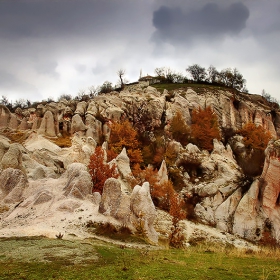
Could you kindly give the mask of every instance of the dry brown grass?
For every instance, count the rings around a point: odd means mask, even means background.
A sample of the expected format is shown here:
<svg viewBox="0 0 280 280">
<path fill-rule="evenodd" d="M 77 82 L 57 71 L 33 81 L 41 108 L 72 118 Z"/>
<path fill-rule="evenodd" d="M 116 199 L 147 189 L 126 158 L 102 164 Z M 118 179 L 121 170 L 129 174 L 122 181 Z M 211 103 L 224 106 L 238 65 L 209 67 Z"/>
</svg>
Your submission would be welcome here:
<svg viewBox="0 0 280 280">
<path fill-rule="evenodd" d="M 56 138 L 50 138 L 49 140 L 55 144 L 62 148 L 67 148 L 72 146 L 72 137 L 69 136 L 71 135 L 64 135 L 64 136 Z"/>
</svg>

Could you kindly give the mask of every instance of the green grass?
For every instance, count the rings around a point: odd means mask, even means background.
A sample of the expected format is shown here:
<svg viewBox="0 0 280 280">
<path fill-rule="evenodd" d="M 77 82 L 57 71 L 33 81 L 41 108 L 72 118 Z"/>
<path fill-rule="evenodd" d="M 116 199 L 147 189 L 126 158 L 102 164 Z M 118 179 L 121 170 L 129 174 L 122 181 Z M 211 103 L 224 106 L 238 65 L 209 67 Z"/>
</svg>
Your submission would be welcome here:
<svg viewBox="0 0 280 280">
<path fill-rule="evenodd" d="M 267 279 L 279 279 L 280 271 L 279 254 L 274 251 L 268 251 L 257 253 L 240 251 L 230 248 L 219 248 L 215 246 L 201 245 L 182 250 L 171 249 L 167 250 L 151 248 L 143 249 L 122 248 L 94 240 L 76 241 L 54 240 L 39 238 L 31 239 L 0 239 L 0 279 L 61 279 L 139 279 L 224 279 Z"/>
</svg>

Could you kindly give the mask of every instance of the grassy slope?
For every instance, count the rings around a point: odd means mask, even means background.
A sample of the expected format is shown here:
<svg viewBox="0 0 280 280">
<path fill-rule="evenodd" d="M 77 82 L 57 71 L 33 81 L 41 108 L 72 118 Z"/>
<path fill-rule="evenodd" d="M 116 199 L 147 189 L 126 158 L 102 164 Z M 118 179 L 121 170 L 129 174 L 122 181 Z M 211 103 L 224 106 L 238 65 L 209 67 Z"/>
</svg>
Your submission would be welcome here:
<svg viewBox="0 0 280 280">
<path fill-rule="evenodd" d="M 10 239 L 6 240 L 0 239 L 0 279 L 76 279 L 175 279 L 279 279 L 280 268 L 279 255 L 274 252 L 269 255 L 264 253 L 241 252 L 234 249 L 219 248 L 208 245 L 202 245 L 184 250 L 151 250 L 122 248 L 92 240 L 82 241 L 74 241 L 39 239 Z"/>
</svg>

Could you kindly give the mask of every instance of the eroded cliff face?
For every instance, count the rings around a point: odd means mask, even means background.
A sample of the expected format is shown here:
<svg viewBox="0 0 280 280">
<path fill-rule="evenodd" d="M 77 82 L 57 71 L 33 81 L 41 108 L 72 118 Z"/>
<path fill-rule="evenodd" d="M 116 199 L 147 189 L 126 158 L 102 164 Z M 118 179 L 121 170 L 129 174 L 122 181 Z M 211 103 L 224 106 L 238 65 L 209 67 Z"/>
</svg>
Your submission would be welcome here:
<svg viewBox="0 0 280 280">
<path fill-rule="evenodd" d="M 102 197 L 91 193 L 91 182 L 86 167 L 96 146 L 109 139 L 110 131 L 110 122 L 129 119 L 140 132 L 149 134 L 152 142 L 154 130 L 161 129 L 166 132 L 169 124 L 176 112 L 180 112 L 187 124 L 191 124 L 191 113 L 194 108 L 211 106 L 218 116 L 221 130 L 226 129 L 238 130 L 246 123 L 251 122 L 264 127 L 276 139 L 280 134 L 280 113 L 264 101 L 261 97 L 224 90 L 196 92 L 191 88 L 159 92 L 155 88 L 136 86 L 126 88 L 122 91 L 98 96 L 88 101 L 65 101 L 40 104 L 35 108 L 17 110 L 13 114 L 5 106 L 0 106 L 0 129 L 4 134 L 8 131 L 25 132 L 28 137 L 21 145 L 12 143 L 6 137 L 0 137 L 0 213 L 2 221 L 2 232 L 6 233 L 18 224 L 22 226 L 26 223 L 30 232 L 38 223 L 43 227 L 44 220 L 48 222 L 47 232 L 53 235 L 63 230 L 77 233 L 73 228 L 82 227 L 91 219 L 98 222 L 108 221 L 119 226 L 126 223 L 133 231 L 141 225 L 152 243 L 156 243 L 158 237 L 153 227 L 156 211 L 152 202 L 147 184 L 137 186 L 133 192 L 128 183 L 133 179 L 125 149 L 115 160 L 120 176 L 119 180 L 111 180 L 106 183 L 117 190 L 118 198 L 113 205 L 112 198 L 117 194 L 111 192 L 109 187 Z M 280 141 L 271 141 L 266 151 L 266 158 L 262 174 L 252 182 L 248 181 L 235 159 L 232 148 L 242 151 L 240 135 L 229 146 L 215 140 L 213 152 L 204 151 L 191 143 L 184 147 L 179 142 L 168 140 L 175 154 L 174 166 L 182 183 L 178 190 L 188 206 L 188 217 L 204 224 L 253 240 L 260 240 L 267 232 L 280 242 L 280 194 Z M 47 139 L 61 137 L 66 133 L 71 136 L 71 147 L 60 148 Z M 164 161 L 157 177 L 159 182 L 168 181 L 168 171 Z M 106 143 L 102 146 L 106 151 Z"/>
<path fill-rule="evenodd" d="M 68 133 L 72 134 L 77 133 L 81 135 L 91 136 L 98 143 L 108 135 L 108 121 L 118 121 L 127 118 L 135 124 L 140 132 L 148 131 L 152 131 L 157 128 L 164 126 L 171 120 L 175 113 L 179 111 L 185 119 L 187 124 L 191 124 L 191 112 L 194 108 L 210 106 L 214 109 L 219 119 L 220 128 L 230 128 L 234 130 L 239 130 L 246 123 L 251 122 L 262 126 L 269 131 L 274 138 L 280 135 L 280 113 L 261 97 L 227 90 L 206 90 L 203 92 L 196 92 L 190 88 L 180 89 L 168 92 L 166 89 L 161 93 L 152 87 L 143 88 L 139 86 L 127 87 L 122 91 L 98 96 L 88 101 L 66 100 L 62 100 L 58 102 L 44 103 L 39 104 L 36 108 L 20 109 L 12 113 L 4 106 L 0 106 L 0 129 L 7 128 L 25 130 L 36 130 L 40 134 L 49 137 L 59 137 L 64 133 Z"/>
</svg>

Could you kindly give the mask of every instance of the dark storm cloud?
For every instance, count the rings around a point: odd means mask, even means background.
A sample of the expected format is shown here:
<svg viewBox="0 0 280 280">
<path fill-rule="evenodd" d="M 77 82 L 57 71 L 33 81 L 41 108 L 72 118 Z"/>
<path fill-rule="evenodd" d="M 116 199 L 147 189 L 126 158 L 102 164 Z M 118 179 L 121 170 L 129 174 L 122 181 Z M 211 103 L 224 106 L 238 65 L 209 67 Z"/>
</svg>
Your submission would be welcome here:
<svg viewBox="0 0 280 280">
<path fill-rule="evenodd" d="M 154 39 L 157 40 L 172 42 L 174 40 L 184 42 L 192 41 L 192 39 L 197 37 L 206 39 L 219 37 L 226 35 L 232 35 L 240 33 L 246 26 L 246 22 L 249 17 L 249 9 L 241 2 L 231 4 L 228 8 L 221 7 L 215 3 L 207 3 L 202 8 L 195 10 L 184 11 L 178 8 L 162 6 L 153 13 L 153 26 L 157 29 L 154 35 Z"/>
<path fill-rule="evenodd" d="M 73 36 L 78 37 L 86 35 L 89 36 L 95 36 L 103 33 L 112 35 L 112 33 L 122 35 L 124 30 L 128 30 L 133 27 L 134 23 L 130 17 L 130 13 L 126 12 L 124 0 L 113 1 L 111 0 L 75 0 L 77 1 L 69 0 L 50 1 L 36 0 L 23 0 L 19 1 L 3 0 L 0 3 L 0 36 L 7 38 L 16 39 L 24 37 L 58 37 Z M 131 20 L 129 26 L 126 22 Z"/>
</svg>

